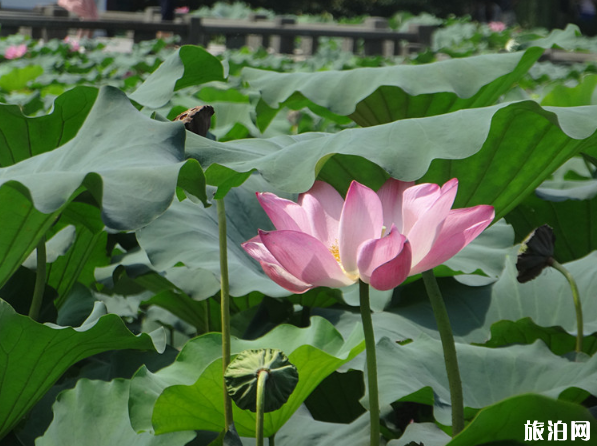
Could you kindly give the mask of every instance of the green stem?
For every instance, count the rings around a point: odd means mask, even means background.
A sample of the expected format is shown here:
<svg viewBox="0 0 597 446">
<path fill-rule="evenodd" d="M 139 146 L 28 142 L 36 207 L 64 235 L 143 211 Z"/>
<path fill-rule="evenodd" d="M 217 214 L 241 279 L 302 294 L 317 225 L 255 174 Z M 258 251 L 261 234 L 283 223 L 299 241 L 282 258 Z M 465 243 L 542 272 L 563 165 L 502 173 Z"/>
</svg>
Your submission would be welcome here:
<svg viewBox="0 0 597 446">
<path fill-rule="evenodd" d="M 220 266 L 221 282 L 221 315 L 222 337 L 222 356 L 223 372 L 222 379 L 224 380 L 223 376 L 230 362 L 230 317 L 229 310 L 230 306 L 229 299 L 229 283 L 227 253 L 227 236 L 225 207 L 223 199 L 216 199 L 216 203 L 218 219 L 219 233 Z M 231 399 L 226 391 L 226 383 L 223 381 L 223 386 L 225 426 L 225 430 L 229 429 L 233 422 L 232 405 Z"/>
<path fill-rule="evenodd" d="M 263 430 L 264 418 L 264 408 L 265 388 L 265 384 L 269 376 L 269 372 L 266 370 L 261 370 L 258 374 L 257 388 L 256 411 L 256 446 L 263 446 L 264 444 Z M 270 442 L 271 445 L 271 439 Z"/>
<path fill-rule="evenodd" d="M 443 298 L 435 277 L 431 269 L 422 273 L 423 279 L 431 304 L 438 328 L 442 345 L 450 393 L 452 408 L 452 435 L 455 436 L 464 429 L 464 409 L 462 385 L 459 370 L 455 344 L 449 318 Z"/>
<path fill-rule="evenodd" d="M 46 247 L 45 243 L 46 239 L 43 235 L 37 246 L 37 264 L 36 277 L 33 295 L 29 313 L 29 317 L 34 320 L 38 319 L 40 310 L 42 303 L 46 279 Z"/>
<path fill-rule="evenodd" d="M 269 446 L 275 446 L 275 434 L 271 435 L 273 436 L 270 436 L 268 440 Z"/>
<path fill-rule="evenodd" d="M 365 338 L 366 352 L 367 371 L 369 398 L 370 424 L 371 424 L 370 437 L 370 446 L 379 446 L 380 438 L 380 415 L 377 374 L 377 365 L 375 345 L 375 338 L 373 328 L 369 298 L 369 285 L 359 280 L 360 309 Z"/>
<path fill-rule="evenodd" d="M 571 289 L 576 312 L 577 326 L 576 348 L 576 352 L 580 353 L 582 352 L 583 338 L 583 320 L 582 307 L 580 299 L 578 287 L 573 277 L 568 270 L 551 257 L 549 263 L 551 266 L 560 272 L 566 277 Z"/>
</svg>

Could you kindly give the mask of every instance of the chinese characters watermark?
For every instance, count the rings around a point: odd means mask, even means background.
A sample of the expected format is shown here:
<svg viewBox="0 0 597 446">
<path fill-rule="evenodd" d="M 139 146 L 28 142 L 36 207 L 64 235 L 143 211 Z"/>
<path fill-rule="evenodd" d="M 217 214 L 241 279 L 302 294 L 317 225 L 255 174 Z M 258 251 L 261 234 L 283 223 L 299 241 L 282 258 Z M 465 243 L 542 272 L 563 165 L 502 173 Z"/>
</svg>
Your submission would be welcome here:
<svg viewBox="0 0 597 446">
<path fill-rule="evenodd" d="M 568 425 L 560 420 L 555 422 L 551 421 L 547 421 L 547 432 L 545 432 L 545 422 L 527 420 L 525 426 L 525 437 L 524 441 L 566 441 L 568 438 Z M 588 441 L 590 438 L 590 421 L 572 421 L 570 428 L 570 440 L 574 442 L 577 438 L 582 441 Z"/>
</svg>

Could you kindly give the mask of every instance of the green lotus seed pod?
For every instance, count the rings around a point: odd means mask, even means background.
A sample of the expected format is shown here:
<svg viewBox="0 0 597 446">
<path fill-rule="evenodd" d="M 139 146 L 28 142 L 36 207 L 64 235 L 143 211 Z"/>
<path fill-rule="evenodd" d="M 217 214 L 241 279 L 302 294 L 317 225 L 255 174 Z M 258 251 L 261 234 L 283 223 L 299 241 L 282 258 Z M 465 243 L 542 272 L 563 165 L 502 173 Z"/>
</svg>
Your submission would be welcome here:
<svg viewBox="0 0 597 446">
<path fill-rule="evenodd" d="M 257 384 L 259 373 L 268 373 L 265 387 L 265 393 L 264 412 L 271 412 L 280 408 L 288 399 L 294 390 L 298 382 L 298 370 L 279 349 L 259 349 L 257 350 L 246 350 L 239 354 L 228 366 L 224 375 L 227 391 L 231 398 L 239 408 L 256 412 L 257 390 Z"/>
</svg>

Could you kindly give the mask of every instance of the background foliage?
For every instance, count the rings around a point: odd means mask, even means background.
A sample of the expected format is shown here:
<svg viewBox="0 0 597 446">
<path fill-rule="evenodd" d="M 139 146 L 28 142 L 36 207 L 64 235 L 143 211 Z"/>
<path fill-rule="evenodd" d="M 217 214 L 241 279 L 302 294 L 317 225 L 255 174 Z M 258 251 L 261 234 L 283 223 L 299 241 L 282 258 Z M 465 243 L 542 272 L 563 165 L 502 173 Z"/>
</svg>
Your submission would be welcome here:
<svg viewBox="0 0 597 446">
<path fill-rule="evenodd" d="M 497 32 L 467 19 L 433 20 L 441 24 L 429 50 L 403 58 L 360 57 L 342 52 L 338 40 L 323 41 L 317 54 L 308 60 L 243 49 L 214 56 L 197 46 L 176 48 L 164 41 L 144 42 L 127 55 L 110 53 L 98 42 L 83 42 L 84 52 L 63 41 L 37 42 L 14 36 L 0 40 L 0 50 L 24 42 L 27 54 L 0 64 L 0 291 L 0 435 L 2 445 L 125 444 L 217 445 L 223 424 L 219 375 L 221 371 L 218 240 L 214 197 L 226 199 L 232 304 L 233 353 L 256 347 L 281 348 L 299 369 L 299 384 L 289 403 L 266 417 L 267 432 L 283 445 L 368 444 L 368 426 L 356 287 L 314 290 L 293 296 L 270 281 L 238 245 L 272 225 L 255 199 L 255 191 L 269 191 L 293 200 L 320 178 L 344 193 L 353 178 L 375 189 L 388 178 L 442 183 L 455 176 L 460 179 L 456 207 L 493 204 L 499 218 L 480 238 L 436 270 L 453 325 L 464 371 L 467 428 L 453 440 L 449 435 L 449 400 L 435 323 L 421 281 L 414 277 L 394 291 L 371 293 L 382 387 L 383 434 L 390 445 L 417 443 L 447 445 L 519 442 L 525 420 L 594 421 L 597 330 L 594 216 L 597 143 L 595 62 L 559 66 L 541 58 L 548 47 L 582 53 L 595 49 L 596 40 L 580 36 L 575 26 L 555 31 L 512 29 Z M 569 289 L 556 272 L 548 271 L 524 286 L 516 282 L 517 243 L 543 222 L 552 225 L 556 234 L 555 255 L 578 280 L 585 316 L 584 357 L 571 362 L 576 324 Z M 169 121 L 188 108 L 205 104 L 215 107 L 210 138 L 200 137 Z M 28 317 L 35 277 L 35 247 L 46 237 L 48 275 L 38 322 Z M 235 408 L 240 435 L 253 435 L 253 414 Z M 395 26 L 430 17 L 398 16 Z"/>
</svg>

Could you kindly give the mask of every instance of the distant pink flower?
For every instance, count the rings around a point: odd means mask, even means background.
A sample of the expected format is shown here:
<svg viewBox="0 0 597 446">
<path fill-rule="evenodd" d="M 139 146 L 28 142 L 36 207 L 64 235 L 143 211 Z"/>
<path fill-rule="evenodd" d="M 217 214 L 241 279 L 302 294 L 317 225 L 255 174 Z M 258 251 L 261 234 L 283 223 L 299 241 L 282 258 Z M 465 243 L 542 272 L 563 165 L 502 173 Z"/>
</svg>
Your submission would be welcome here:
<svg viewBox="0 0 597 446">
<path fill-rule="evenodd" d="M 506 29 L 506 25 L 502 22 L 490 22 L 489 21 L 488 26 L 492 32 L 500 32 L 505 30 Z"/>
<path fill-rule="evenodd" d="M 7 59 L 13 59 L 22 57 L 27 51 L 27 47 L 24 43 L 19 45 L 13 45 L 8 47 L 5 51 L 4 57 Z"/>
<path fill-rule="evenodd" d="M 181 14 L 185 14 L 189 12 L 189 7 L 185 6 L 181 7 L 179 7 L 175 9 L 175 13 Z"/>
<path fill-rule="evenodd" d="M 299 196 L 298 204 L 269 193 L 258 193 L 257 197 L 276 228 L 276 232 L 259 230 L 259 235 L 241 245 L 260 264 L 266 274 L 279 285 L 294 293 L 301 293 L 318 286 L 340 287 L 350 285 L 360 279 L 379 290 L 388 290 L 396 287 L 408 277 L 439 265 L 454 255 L 482 232 L 493 220 L 494 212 L 492 206 L 477 206 L 472 208 L 451 210 L 457 188 L 457 179 L 450 180 L 442 188 L 433 184 L 416 185 L 389 179 L 377 193 L 365 186 L 353 181 L 344 200 L 332 186 L 322 182 L 316 182 L 311 190 Z"/>
<path fill-rule="evenodd" d="M 71 53 L 72 52 L 78 52 L 81 50 L 81 46 L 79 40 L 70 36 L 66 36 L 64 40 L 65 43 L 69 44 Z"/>
</svg>

